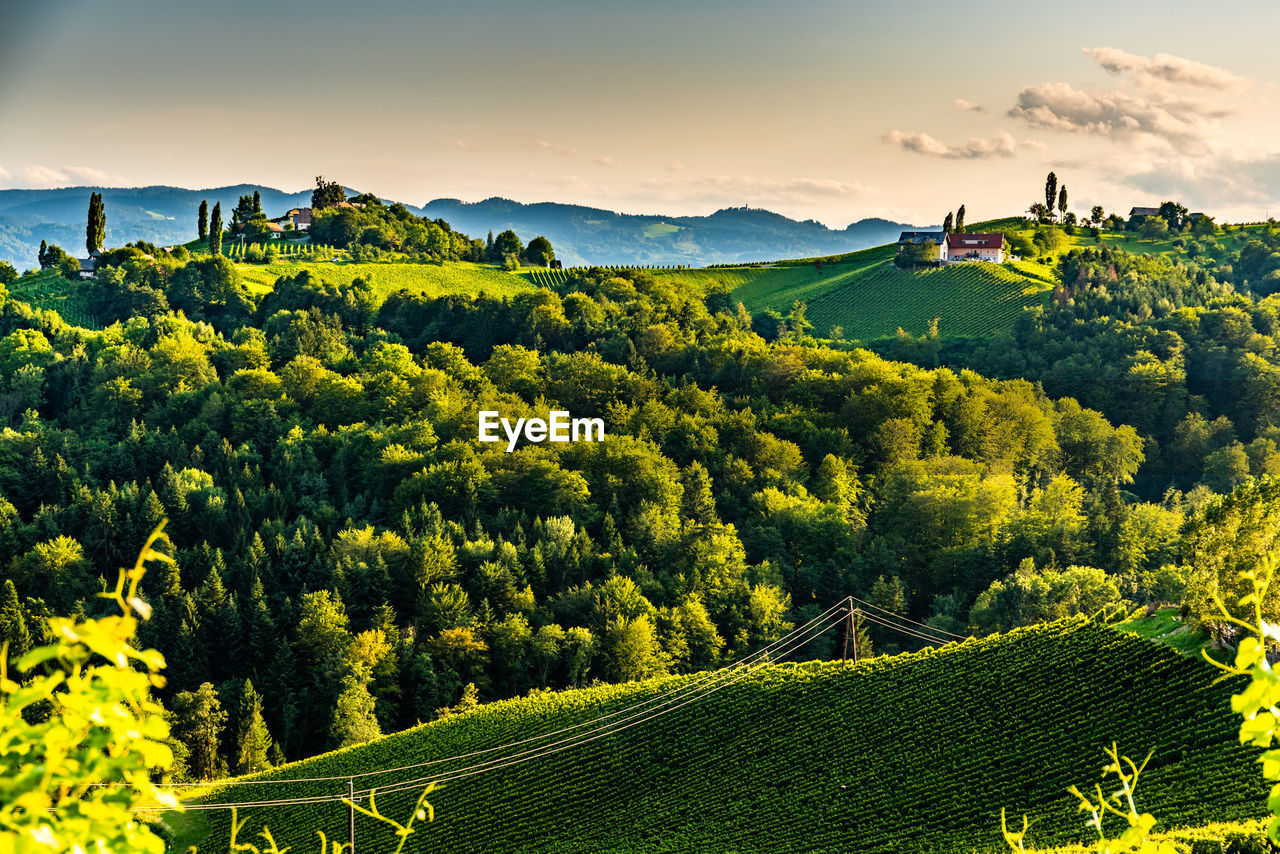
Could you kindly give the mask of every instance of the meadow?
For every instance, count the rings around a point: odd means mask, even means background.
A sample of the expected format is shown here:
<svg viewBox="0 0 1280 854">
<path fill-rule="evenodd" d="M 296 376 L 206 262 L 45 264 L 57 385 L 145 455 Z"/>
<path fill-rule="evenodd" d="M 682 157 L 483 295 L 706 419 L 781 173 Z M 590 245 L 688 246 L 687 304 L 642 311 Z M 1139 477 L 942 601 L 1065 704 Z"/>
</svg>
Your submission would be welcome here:
<svg viewBox="0 0 1280 854">
<path fill-rule="evenodd" d="M 369 282 L 380 299 L 402 289 L 431 296 L 462 294 L 472 296 L 483 293 L 494 297 L 511 296 L 537 287 L 525 278 L 506 272 L 495 266 L 463 262 L 427 263 L 359 262 L 340 259 L 336 262 L 283 260 L 265 264 L 238 264 L 237 269 L 251 292 L 258 296 L 271 290 L 277 278 L 296 274 L 305 270 L 333 283 L 346 284 L 359 277 Z"/>
</svg>

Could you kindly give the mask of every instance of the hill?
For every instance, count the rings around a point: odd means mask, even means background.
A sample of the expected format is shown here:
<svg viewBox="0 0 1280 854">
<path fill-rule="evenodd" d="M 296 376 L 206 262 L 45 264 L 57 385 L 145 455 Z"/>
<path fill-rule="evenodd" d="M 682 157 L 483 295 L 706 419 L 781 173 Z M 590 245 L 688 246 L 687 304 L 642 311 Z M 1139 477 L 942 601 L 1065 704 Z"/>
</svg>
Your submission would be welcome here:
<svg viewBox="0 0 1280 854">
<path fill-rule="evenodd" d="M 1066 786 L 1096 781 L 1103 748 L 1114 742 L 1137 758 L 1153 750 L 1139 804 L 1172 827 L 1251 819 L 1265 814 L 1265 790 L 1251 750 L 1239 746 L 1228 701 L 1235 684 L 1214 684 L 1215 670 L 1172 649 L 1079 617 L 981 640 L 858 663 L 773 664 L 744 679 L 715 683 L 684 677 L 540 695 L 485 705 L 471 712 L 270 772 L 259 779 L 331 777 L 320 781 L 217 788 L 205 803 L 334 796 L 345 792 L 347 775 L 360 774 L 355 788 L 381 787 L 380 810 L 402 819 L 430 775 L 455 777 L 430 797 L 437 819 L 421 828 L 417 851 L 529 852 L 944 852 L 999 851 L 999 809 L 1031 815 L 1036 846 L 1085 841 L 1084 829 Z M 301 850 L 314 843 L 316 829 L 345 840 L 345 807 L 330 802 L 241 810 L 245 838 L 267 824 L 277 840 Z M 646 702 L 651 713 L 588 742 L 581 728 L 574 748 L 551 753 L 544 739 L 475 756 L 477 752 L 596 720 Z M 202 852 L 224 851 L 229 817 L 220 810 L 175 817 Z M 357 839 L 378 839 L 373 822 L 357 817 Z M 661 716 L 652 713 L 667 694 L 678 696 Z M 386 774 L 369 773 L 382 768 L 439 763 Z M 519 763 L 516 750 L 543 749 Z"/>
<path fill-rule="evenodd" d="M 622 214 L 583 206 L 550 203 L 525 204 L 493 198 L 471 204 L 454 199 L 437 199 L 422 207 L 405 204 L 413 214 L 445 219 L 455 228 L 476 237 L 511 228 L 525 241 L 541 233 L 549 238 L 566 264 L 701 264 L 737 262 L 848 251 L 895 240 L 902 224 L 868 218 L 836 231 L 812 220 L 799 222 L 766 210 L 741 208 L 723 210 L 706 217 Z M 194 237 L 196 212 L 201 199 L 220 203 L 227 219 L 239 196 L 259 191 L 267 216 L 279 216 L 292 207 L 309 204 L 312 190 L 288 192 L 260 185 L 245 184 L 197 190 L 166 186 L 131 188 L 78 187 L 43 190 L 0 190 L 0 257 L 22 270 L 34 266 L 41 239 L 56 243 L 74 254 L 83 250 L 85 213 L 90 192 L 101 191 L 107 211 L 106 244 L 111 247 L 142 239 L 161 246 L 184 242 Z"/>
<path fill-rule="evenodd" d="M 899 270 L 892 264 L 893 245 L 847 255 L 823 265 L 780 264 L 767 267 L 698 270 L 654 271 L 654 275 L 704 289 L 712 285 L 731 288 L 731 299 L 742 302 L 751 313 L 770 310 L 789 315 L 796 300 L 808 304 L 807 317 L 818 336 L 826 337 L 839 326 L 845 338 L 866 340 L 891 336 L 900 328 L 915 336 L 924 334 L 935 317 L 942 335 L 980 335 L 1008 328 L 1024 307 L 1043 303 L 1056 281 L 1051 268 L 1032 262 L 1015 262 L 1002 265 L 972 263 L 912 271 Z"/>
<path fill-rule="evenodd" d="M 622 214 L 596 208 L 554 203 L 524 204 L 501 198 L 492 198 L 471 204 L 454 199 L 436 199 L 423 206 L 424 216 L 445 218 L 454 227 L 474 236 L 511 229 L 526 240 L 539 233 L 549 238 L 567 265 L 594 264 L 652 265 L 679 264 L 698 266 L 712 264 L 757 262 L 766 260 L 846 252 L 895 241 L 905 225 L 881 219 L 863 219 L 837 231 L 813 220 L 797 221 L 767 210 L 755 208 L 725 208 L 707 216 L 686 216 Z"/>
<path fill-rule="evenodd" d="M 257 294 L 268 292 L 279 277 L 309 271 L 328 282 L 346 285 L 359 276 L 369 282 L 380 299 L 401 289 L 432 296 L 452 294 L 508 296 L 534 287 L 526 277 L 505 272 L 496 266 L 463 262 L 448 262 L 440 264 L 425 264 L 382 262 L 358 262 L 342 260 L 338 262 L 280 261 L 267 264 L 238 264 L 237 269 L 251 291 Z"/>
</svg>

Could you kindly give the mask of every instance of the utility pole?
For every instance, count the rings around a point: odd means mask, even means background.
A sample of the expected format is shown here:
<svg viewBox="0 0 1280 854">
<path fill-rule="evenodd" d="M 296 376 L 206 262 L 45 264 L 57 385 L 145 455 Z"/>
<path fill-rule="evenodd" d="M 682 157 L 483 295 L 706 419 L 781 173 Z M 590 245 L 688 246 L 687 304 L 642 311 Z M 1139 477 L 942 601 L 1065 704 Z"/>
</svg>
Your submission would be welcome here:
<svg viewBox="0 0 1280 854">
<path fill-rule="evenodd" d="M 853 634 L 854 646 L 854 662 L 857 663 L 859 659 L 859 656 L 857 640 L 857 625 L 855 622 L 854 615 L 856 614 L 860 617 L 860 609 L 853 609 L 850 614 L 850 621 L 851 633 Z"/>
<path fill-rule="evenodd" d="M 355 822 L 354 799 L 354 787 L 353 780 L 349 778 L 348 785 L 348 844 L 350 854 L 355 854 Z"/>
</svg>

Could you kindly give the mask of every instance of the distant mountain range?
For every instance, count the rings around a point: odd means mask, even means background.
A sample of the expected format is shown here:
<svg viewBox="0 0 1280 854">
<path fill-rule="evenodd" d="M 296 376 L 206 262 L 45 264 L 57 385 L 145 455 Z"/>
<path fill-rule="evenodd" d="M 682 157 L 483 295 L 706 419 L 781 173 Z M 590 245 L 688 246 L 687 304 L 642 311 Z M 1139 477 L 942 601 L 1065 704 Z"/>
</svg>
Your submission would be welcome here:
<svg viewBox="0 0 1280 854">
<path fill-rule="evenodd" d="M 447 220 L 454 229 L 483 239 L 489 231 L 513 230 L 526 242 L 536 235 L 547 236 L 566 265 L 586 264 L 703 265 L 834 254 L 891 242 L 906 225 L 882 219 L 863 219 L 837 231 L 812 220 L 800 222 L 761 208 L 729 208 L 698 217 L 622 214 L 590 207 L 547 202 L 527 205 L 497 197 L 474 203 L 438 198 L 421 207 L 405 204 L 415 214 Z M 84 254 L 84 225 L 90 192 L 102 192 L 107 214 L 106 243 L 111 247 L 142 239 L 163 246 L 195 238 L 199 201 L 221 202 L 225 221 L 241 195 L 259 191 L 267 216 L 278 216 L 293 207 L 309 204 L 311 190 L 289 193 L 265 186 L 246 184 L 201 190 L 162 186 L 135 188 L 105 188 L 83 187 L 43 190 L 0 190 L 0 257 L 22 270 L 35 266 L 40 240 L 56 243 L 74 255 Z"/>
</svg>

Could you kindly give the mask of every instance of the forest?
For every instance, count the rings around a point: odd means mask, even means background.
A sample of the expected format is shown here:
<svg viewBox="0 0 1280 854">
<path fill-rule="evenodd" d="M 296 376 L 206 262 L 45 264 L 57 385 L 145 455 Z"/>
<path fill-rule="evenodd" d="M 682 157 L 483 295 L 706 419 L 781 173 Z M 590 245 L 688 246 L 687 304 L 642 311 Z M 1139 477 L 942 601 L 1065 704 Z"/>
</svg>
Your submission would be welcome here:
<svg viewBox="0 0 1280 854">
<path fill-rule="evenodd" d="M 1251 499 L 1226 496 L 1247 477 L 1280 472 L 1275 343 L 1278 302 L 1245 296 L 1227 272 L 1107 249 L 1077 251 L 1061 259 L 1062 287 L 1046 310 L 1027 312 L 1007 337 L 951 340 L 898 338 L 875 351 L 809 337 L 802 322 L 760 337 L 749 314 L 724 292 L 683 292 L 642 271 L 573 270 L 556 286 L 505 298 L 393 294 L 381 303 L 363 280 L 340 286 L 303 271 L 255 298 L 227 258 L 133 247 L 105 253 L 86 289 L 111 326 L 89 331 L 14 299 L 0 304 L 0 627 L 12 658 L 47 640 L 49 616 L 93 616 L 106 607 L 96 596 L 163 518 L 176 550 L 172 567 L 147 574 L 141 591 L 155 613 L 139 639 L 168 660 L 161 700 L 174 714 L 175 779 L 222 777 L 356 743 L 486 701 L 540 690 L 703 670 L 749 653 L 849 595 L 950 632 L 985 634 L 1100 609 L 1187 602 L 1192 619 L 1208 615 L 1218 578 L 1193 577 L 1183 564 L 1186 549 L 1227 550 L 1209 532 L 1280 496 L 1262 480 Z M 476 442 L 479 410 L 543 419 L 552 408 L 605 420 L 607 442 L 518 447 Z M 344 209 L 317 222 L 376 218 L 346 235 L 371 246 L 383 226 L 406 248 L 431 226 L 399 219 L 396 210 Z M 857 640 L 865 655 L 916 648 L 912 640 L 869 624 Z M 1280 255 L 1251 250 L 1238 266 L 1280 267 Z"/>
</svg>

